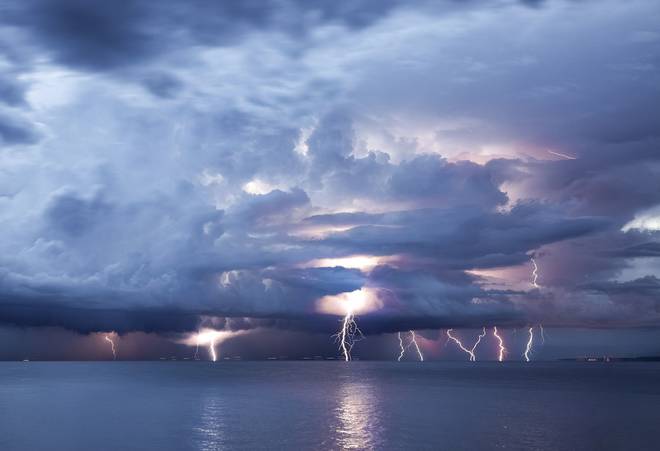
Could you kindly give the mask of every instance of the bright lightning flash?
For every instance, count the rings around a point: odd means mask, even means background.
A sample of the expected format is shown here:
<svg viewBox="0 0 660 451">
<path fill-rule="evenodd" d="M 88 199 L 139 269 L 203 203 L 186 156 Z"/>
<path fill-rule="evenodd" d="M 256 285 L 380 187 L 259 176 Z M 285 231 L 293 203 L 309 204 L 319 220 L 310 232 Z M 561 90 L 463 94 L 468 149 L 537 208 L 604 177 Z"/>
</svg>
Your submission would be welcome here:
<svg viewBox="0 0 660 451">
<path fill-rule="evenodd" d="M 524 354 L 525 361 L 527 362 L 531 361 L 529 356 L 531 352 L 533 343 L 533 327 L 529 327 L 528 331 L 529 335 L 529 337 Z"/>
<path fill-rule="evenodd" d="M 532 274 L 533 278 L 532 280 L 532 284 L 535 288 L 539 288 L 541 287 L 537 284 L 538 276 L 539 276 L 538 271 L 539 269 L 537 264 L 534 258 L 530 258 L 533 265 L 533 270 Z"/>
<path fill-rule="evenodd" d="M 498 333 L 497 327 L 495 325 L 493 328 L 493 333 L 494 337 L 498 340 L 499 352 L 498 357 L 498 361 L 501 362 L 504 360 L 505 353 L 507 352 L 502 338 Z"/>
<path fill-rule="evenodd" d="M 197 358 L 199 345 L 207 345 L 210 359 L 215 363 L 219 357 L 216 350 L 216 346 L 228 339 L 241 334 L 247 333 L 247 331 L 216 330 L 214 329 L 207 328 L 201 330 L 194 334 L 190 335 L 181 342 L 190 346 L 196 346 L 195 358 Z"/>
<path fill-rule="evenodd" d="M 215 362 L 217 361 L 217 356 L 215 348 L 215 340 L 211 340 L 209 343 L 209 351 L 211 358 L 212 361 Z"/>
<path fill-rule="evenodd" d="M 486 336 L 486 331 L 484 326 L 481 333 L 478 337 L 474 345 L 471 349 L 467 349 L 458 338 L 454 337 L 451 333 L 454 329 L 447 329 L 447 334 L 448 338 L 455 342 L 459 347 L 459 348 L 465 352 L 469 355 L 469 360 L 473 362 L 476 361 L 475 351 L 481 340 Z"/>
<path fill-rule="evenodd" d="M 397 361 L 401 361 L 402 357 L 404 356 L 405 352 L 410 346 L 414 346 L 418 355 L 420 361 L 424 361 L 424 358 L 420 348 L 417 342 L 415 332 L 412 330 L 410 330 L 410 340 L 407 346 L 404 346 L 402 337 L 401 332 L 398 332 L 398 336 L 400 351 Z"/>
<path fill-rule="evenodd" d="M 104 337 L 105 341 L 109 342 L 110 343 L 113 356 L 113 360 L 117 360 L 117 356 L 115 344 L 113 340 L 108 336 L 110 335 L 105 335 Z"/>
<path fill-rule="evenodd" d="M 340 331 L 335 335 L 336 339 L 339 343 L 339 347 L 341 350 L 345 361 L 351 361 L 351 351 L 356 341 L 363 337 L 362 333 L 358 327 L 355 318 L 352 307 L 348 306 L 346 314 L 343 319 Z"/>
<path fill-rule="evenodd" d="M 350 361 L 352 349 L 356 341 L 364 337 L 355 320 L 355 312 L 363 308 L 367 300 L 366 292 L 362 290 L 357 290 L 349 293 L 344 293 L 342 297 L 334 298 L 340 300 L 346 313 L 341 321 L 341 328 L 334 336 L 339 345 L 341 351 L 345 361 Z"/>
<path fill-rule="evenodd" d="M 332 336 L 339 345 L 339 348 L 345 361 L 351 361 L 351 351 L 356 341 L 364 337 L 357 325 L 355 318 L 358 313 L 363 314 L 377 309 L 383 306 L 379 299 L 378 290 L 370 287 L 363 287 L 351 292 L 344 292 L 334 295 L 327 295 L 318 299 L 316 307 L 319 312 L 327 314 L 341 315 L 342 317 L 340 330 Z"/>
<path fill-rule="evenodd" d="M 406 349 L 403 344 L 402 335 L 401 337 L 401 332 L 398 332 L 398 338 L 400 349 L 400 353 L 397 359 L 397 361 L 401 361 Z"/>
<path fill-rule="evenodd" d="M 416 339 L 415 332 L 412 330 L 410 330 L 411 338 L 411 342 L 414 346 L 417 352 L 419 359 L 419 360 L 423 362 L 424 360 L 423 354 L 422 354 Z"/>
</svg>

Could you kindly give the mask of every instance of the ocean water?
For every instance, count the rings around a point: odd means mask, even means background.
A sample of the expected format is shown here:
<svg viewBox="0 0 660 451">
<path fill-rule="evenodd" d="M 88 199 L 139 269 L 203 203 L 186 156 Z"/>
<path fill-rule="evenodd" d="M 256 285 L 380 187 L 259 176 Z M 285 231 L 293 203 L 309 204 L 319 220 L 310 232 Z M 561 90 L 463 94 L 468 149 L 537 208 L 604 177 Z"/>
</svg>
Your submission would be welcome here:
<svg viewBox="0 0 660 451">
<path fill-rule="evenodd" d="M 14 362 L 0 363 L 0 450 L 343 450 L 378 449 L 387 450 L 660 450 L 660 363 L 582 363 L 564 362 L 523 364 L 469 363 L 324 362 L 96 362 L 92 363 Z"/>
</svg>

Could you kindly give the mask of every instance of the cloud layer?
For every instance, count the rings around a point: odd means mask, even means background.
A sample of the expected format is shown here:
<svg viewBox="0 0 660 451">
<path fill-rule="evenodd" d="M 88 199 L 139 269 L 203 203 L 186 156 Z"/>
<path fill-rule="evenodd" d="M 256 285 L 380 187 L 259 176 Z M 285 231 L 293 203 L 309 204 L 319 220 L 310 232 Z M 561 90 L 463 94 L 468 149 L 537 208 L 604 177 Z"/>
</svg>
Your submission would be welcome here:
<svg viewBox="0 0 660 451">
<path fill-rule="evenodd" d="M 550 326 L 633 327 L 660 325 L 659 237 L 660 179 L 660 110 L 658 8 L 653 1 L 615 2 L 434 2 L 358 1 L 342 7 L 336 2 L 157 2 L 53 2 L 33 0 L 1 7 L 0 48 L 0 322 L 23 326 L 55 326 L 82 332 L 106 331 L 171 333 L 195 330 L 212 318 L 251 317 L 243 326 L 326 332 L 336 328 L 336 317 L 318 309 L 318 299 L 366 288 L 377 294 L 379 308 L 360 318 L 364 332 L 372 334 L 412 329 L 546 323 Z M 539 288 L 531 285 L 531 256 L 540 266 Z"/>
</svg>

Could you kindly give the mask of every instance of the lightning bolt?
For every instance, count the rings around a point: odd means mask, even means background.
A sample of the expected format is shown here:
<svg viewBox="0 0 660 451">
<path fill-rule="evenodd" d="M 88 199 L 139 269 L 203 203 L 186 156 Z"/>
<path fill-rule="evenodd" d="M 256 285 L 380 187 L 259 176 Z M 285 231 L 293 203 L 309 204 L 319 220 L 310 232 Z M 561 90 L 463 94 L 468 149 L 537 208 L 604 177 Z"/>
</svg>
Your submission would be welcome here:
<svg viewBox="0 0 660 451">
<path fill-rule="evenodd" d="M 539 324 L 540 334 L 541 334 L 542 344 L 545 344 L 545 336 L 544 329 L 542 324 Z"/>
<path fill-rule="evenodd" d="M 533 327 L 529 327 L 528 331 L 529 335 L 529 337 L 528 341 L 526 345 L 526 349 L 524 353 L 524 357 L 526 362 L 530 362 L 530 358 L 529 356 L 531 352 L 533 343 Z"/>
<path fill-rule="evenodd" d="M 469 355 L 469 360 L 473 362 L 476 361 L 475 351 L 482 338 L 486 337 L 486 331 L 484 326 L 481 333 L 478 337 L 474 345 L 471 349 L 467 349 L 462 343 L 459 339 L 451 335 L 452 329 L 447 329 L 447 334 L 448 338 L 455 342 L 459 347 L 459 348 L 465 352 Z"/>
<path fill-rule="evenodd" d="M 498 340 L 499 352 L 498 357 L 498 361 L 501 362 L 504 360 L 504 356 L 507 351 L 504 345 L 503 339 L 502 338 L 498 333 L 497 327 L 495 325 L 493 328 L 493 333 L 494 337 Z"/>
<path fill-rule="evenodd" d="M 401 361 L 402 357 L 404 356 L 405 352 L 410 346 L 414 346 L 418 355 L 420 361 L 424 361 L 424 358 L 420 348 L 417 342 L 415 332 L 412 330 L 410 330 L 410 339 L 409 343 L 405 347 L 402 337 L 401 332 L 398 332 L 398 336 L 400 351 L 397 361 Z"/>
<path fill-rule="evenodd" d="M 339 343 L 339 347 L 341 350 L 345 361 L 351 361 L 351 351 L 356 341 L 363 337 L 362 333 L 357 325 L 353 311 L 350 305 L 347 307 L 347 311 L 342 321 L 342 325 L 339 332 L 335 335 L 336 339 Z"/>
<path fill-rule="evenodd" d="M 535 288 L 539 288 L 541 287 L 537 284 L 538 276 L 539 276 L 538 271 L 539 269 L 537 264 L 534 258 L 532 256 L 531 260 L 534 269 L 533 270 L 532 274 L 533 278 L 532 280 L 532 284 Z"/>
<path fill-rule="evenodd" d="M 113 356 L 113 360 L 116 360 L 117 358 L 116 350 L 114 341 L 107 335 L 104 336 L 105 341 L 106 341 L 110 343 Z"/>
<path fill-rule="evenodd" d="M 215 346 L 215 339 L 211 339 L 209 343 L 209 351 L 211 358 L 212 361 L 215 362 L 217 361 L 217 358 Z"/>
<path fill-rule="evenodd" d="M 422 354 L 418 344 L 416 340 L 416 336 L 414 331 L 412 330 L 410 330 L 411 338 L 411 342 L 414 346 L 416 350 L 419 357 L 419 360 L 423 362 L 424 360 L 423 354 Z"/>
<path fill-rule="evenodd" d="M 563 158 L 567 160 L 575 160 L 578 158 L 565 154 L 548 150 L 547 152 L 553 155 Z"/>
<path fill-rule="evenodd" d="M 401 337 L 401 332 L 398 332 L 398 337 L 400 349 L 400 353 L 398 357 L 397 361 L 401 361 L 406 349 L 403 344 L 402 335 Z"/>
<path fill-rule="evenodd" d="M 218 354 L 216 348 L 217 346 L 234 337 L 249 333 L 245 330 L 239 330 L 235 331 L 229 330 L 217 330 L 210 328 L 203 328 L 195 333 L 189 333 L 177 342 L 187 345 L 196 347 L 194 357 L 197 361 L 199 357 L 198 353 L 200 346 L 206 346 L 208 349 L 208 354 L 212 362 L 216 362 L 218 358 Z"/>
</svg>

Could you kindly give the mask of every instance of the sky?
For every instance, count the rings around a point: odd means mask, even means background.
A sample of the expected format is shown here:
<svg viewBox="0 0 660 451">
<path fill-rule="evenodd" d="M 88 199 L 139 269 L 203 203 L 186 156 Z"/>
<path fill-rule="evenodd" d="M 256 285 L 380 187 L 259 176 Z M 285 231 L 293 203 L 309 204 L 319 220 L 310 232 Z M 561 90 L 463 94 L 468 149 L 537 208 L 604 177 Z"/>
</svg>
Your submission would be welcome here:
<svg viewBox="0 0 660 451">
<path fill-rule="evenodd" d="M 418 331 L 422 350 L 433 359 L 465 359 L 465 354 L 446 340 L 447 329 L 472 342 L 484 326 L 489 332 L 478 358 L 495 359 L 496 345 L 489 329 L 497 325 L 509 347 L 509 359 L 520 360 L 530 326 L 535 329 L 535 358 L 571 357 L 593 353 L 631 356 L 660 354 L 660 7 L 655 0 L 613 1 L 395 1 L 139 1 L 27 0 L 0 4 L 0 359 L 112 359 L 105 336 L 116 340 L 122 359 L 192 355 L 194 334 L 203 329 L 222 332 L 220 355 L 253 358 L 340 355 L 333 338 L 353 298 L 357 323 L 365 337 L 352 349 L 356 357 L 388 359 L 398 356 L 397 332 Z M 540 324 L 547 330 L 546 343 L 540 346 Z"/>
</svg>

